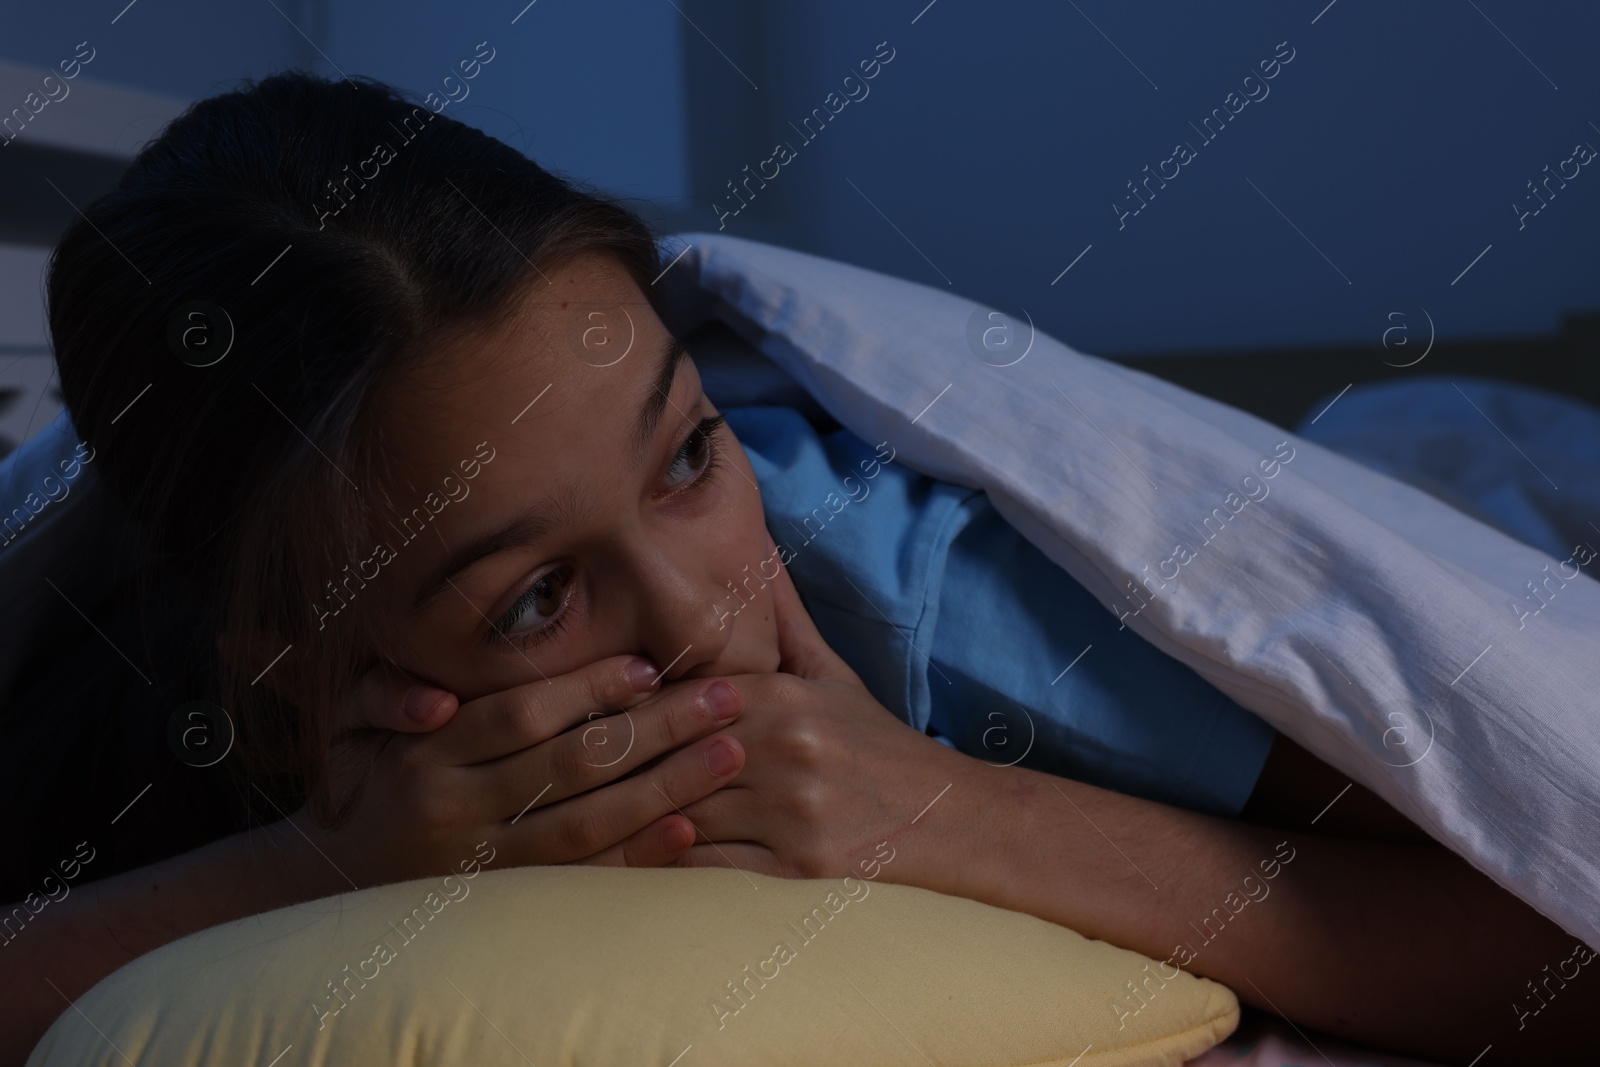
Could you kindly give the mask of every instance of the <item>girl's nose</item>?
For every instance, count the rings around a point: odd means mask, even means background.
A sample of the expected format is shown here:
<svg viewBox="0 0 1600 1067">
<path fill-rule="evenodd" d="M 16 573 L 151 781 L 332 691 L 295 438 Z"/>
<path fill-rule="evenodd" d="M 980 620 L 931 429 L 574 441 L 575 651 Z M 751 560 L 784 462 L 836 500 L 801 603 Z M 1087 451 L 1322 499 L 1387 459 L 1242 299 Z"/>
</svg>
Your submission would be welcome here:
<svg viewBox="0 0 1600 1067">
<path fill-rule="evenodd" d="M 662 668 L 664 680 L 722 673 L 717 666 L 727 651 L 742 610 L 755 610 L 753 593 L 724 578 L 720 587 L 714 576 L 657 570 L 641 593 L 641 637 L 647 654 Z"/>
</svg>

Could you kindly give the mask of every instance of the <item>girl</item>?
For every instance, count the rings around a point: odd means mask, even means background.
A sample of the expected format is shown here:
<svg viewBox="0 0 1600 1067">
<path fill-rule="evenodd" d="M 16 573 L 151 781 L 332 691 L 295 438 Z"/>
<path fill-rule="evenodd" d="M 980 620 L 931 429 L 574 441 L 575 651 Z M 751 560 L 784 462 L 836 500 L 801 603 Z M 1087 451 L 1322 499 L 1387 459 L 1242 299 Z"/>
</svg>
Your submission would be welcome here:
<svg viewBox="0 0 1600 1067">
<path fill-rule="evenodd" d="M 1191 810 L 1164 802 L 1206 792 L 1109 770 L 1083 758 L 1073 779 L 908 730 L 862 680 L 878 654 L 835 618 L 829 629 L 859 673 L 817 631 L 783 563 L 811 573 L 807 598 L 839 615 L 834 531 L 847 541 L 854 517 L 786 553 L 768 531 L 861 443 L 754 408 L 725 420 L 662 318 L 652 233 L 620 204 L 581 192 L 500 143 L 373 84 L 284 75 L 195 105 L 60 242 L 49 279 L 50 320 L 65 400 L 103 486 L 131 518 L 128 568 L 139 582 L 110 589 L 92 670 L 70 657 L 40 667 L 6 714 L 14 808 L 28 812 L 14 896 L 149 781 L 148 805 L 93 843 L 85 890 L 37 912 L 0 952 L 6 1002 L 5 1058 L 17 1063 L 65 1003 L 128 958 L 199 928 L 304 899 L 443 871 L 487 841 L 499 863 L 725 864 L 782 876 L 839 876 L 889 845 L 883 877 L 1034 914 L 1226 982 L 1248 1003 L 1359 1041 L 1465 1063 L 1491 1042 L 1506 1063 L 1567 1048 L 1594 988 L 1568 990 L 1523 1034 L 1508 1025 L 1524 978 L 1570 953 L 1570 939 L 1356 786 L 1311 833 L 1303 829 L 1345 779 L 1190 685 L 1169 699 L 1253 746 Z M 981 569 L 984 538 L 1002 538 L 970 494 L 939 504 L 939 488 L 895 467 L 891 452 L 877 456 L 911 515 L 967 508 L 934 548 L 972 579 L 932 590 L 946 616 L 1004 595 Z M 232 760 L 149 773 L 103 737 L 150 738 L 140 721 L 173 726 L 182 759 L 195 698 L 215 699 L 237 731 Z M 1259 871 L 1275 892 L 1245 913 L 1229 904 Z M 746 454 L 728 421 L 761 447 Z M 946 706 L 944 733 L 967 733 Z"/>
</svg>

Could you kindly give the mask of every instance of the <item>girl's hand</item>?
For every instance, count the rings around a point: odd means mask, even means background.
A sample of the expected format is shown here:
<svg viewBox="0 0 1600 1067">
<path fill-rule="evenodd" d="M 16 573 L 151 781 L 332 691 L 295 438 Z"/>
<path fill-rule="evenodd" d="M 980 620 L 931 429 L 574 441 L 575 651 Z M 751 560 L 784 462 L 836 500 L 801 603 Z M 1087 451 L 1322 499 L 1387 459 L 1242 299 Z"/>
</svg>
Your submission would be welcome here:
<svg viewBox="0 0 1600 1067">
<path fill-rule="evenodd" d="M 450 872 L 485 858 L 477 848 L 486 841 L 495 866 L 579 862 L 657 867 L 679 856 L 693 843 L 693 829 L 678 810 L 724 785 L 743 763 L 739 744 L 725 737 L 705 737 L 738 717 L 738 696 L 725 681 L 705 679 L 659 687 L 656 669 L 642 658 L 619 655 L 562 675 L 484 697 L 457 708 L 450 694 L 418 686 L 409 692 L 394 678 L 368 675 L 350 725 L 353 738 L 335 758 L 340 790 L 365 781 L 350 820 L 333 830 L 319 826 L 304 808 L 290 819 L 328 862 L 309 856 L 328 893 Z M 636 775 L 616 781 L 658 757 L 665 757 Z"/>
<path fill-rule="evenodd" d="M 747 752 L 745 768 L 729 786 L 683 808 L 698 830 L 695 847 L 673 864 L 677 866 L 730 866 L 788 877 L 879 876 L 950 893 L 960 893 L 963 862 L 954 849 L 980 845 L 970 818 L 957 819 L 954 813 L 983 807 L 982 795 L 994 788 L 990 767 L 906 726 L 871 695 L 859 678 L 822 640 L 784 569 L 772 582 L 782 658 L 779 673 L 729 677 L 740 693 L 745 714 L 722 733 L 739 739 Z M 938 847 L 906 847 L 931 826 Z"/>
</svg>

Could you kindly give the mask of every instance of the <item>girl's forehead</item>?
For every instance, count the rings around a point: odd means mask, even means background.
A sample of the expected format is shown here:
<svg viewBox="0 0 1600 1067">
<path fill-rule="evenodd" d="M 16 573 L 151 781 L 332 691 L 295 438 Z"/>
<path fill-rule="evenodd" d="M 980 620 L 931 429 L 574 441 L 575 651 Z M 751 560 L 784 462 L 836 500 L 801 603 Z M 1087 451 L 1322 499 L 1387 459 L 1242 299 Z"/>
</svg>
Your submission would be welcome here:
<svg viewBox="0 0 1600 1067">
<path fill-rule="evenodd" d="M 473 452 L 483 442 L 515 459 L 500 469 L 507 476 L 531 463 L 546 473 L 619 470 L 633 461 L 641 414 L 657 392 L 656 415 L 672 418 L 670 366 L 690 362 L 674 358 L 673 339 L 626 270 L 610 257 L 586 255 L 534 278 L 515 305 L 497 322 L 449 340 L 390 390 L 391 400 L 382 406 L 386 440 L 394 444 L 388 463 L 409 479 L 426 478 L 429 472 Z"/>
</svg>

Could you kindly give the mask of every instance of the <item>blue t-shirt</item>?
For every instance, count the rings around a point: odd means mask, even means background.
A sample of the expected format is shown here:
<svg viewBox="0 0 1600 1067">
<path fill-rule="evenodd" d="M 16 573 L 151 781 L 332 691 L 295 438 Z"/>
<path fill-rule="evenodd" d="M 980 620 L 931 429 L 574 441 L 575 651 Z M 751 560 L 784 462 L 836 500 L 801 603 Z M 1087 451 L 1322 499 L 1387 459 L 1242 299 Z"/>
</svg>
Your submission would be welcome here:
<svg viewBox="0 0 1600 1067">
<path fill-rule="evenodd" d="M 1016 764 L 1198 811 L 1234 817 L 1252 791 L 1276 731 L 1183 665 L 1126 628 L 1065 571 L 1037 550 L 994 510 L 983 492 L 920 475 L 894 460 L 890 445 L 872 446 L 842 428 L 821 432 L 801 413 L 784 405 L 729 408 L 724 414 L 748 455 L 762 492 L 768 526 L 819 632 L 884 705 L 909 724 L 991 764 Z"/>
</svg>

